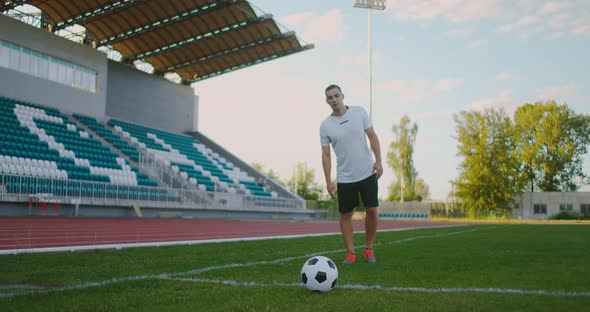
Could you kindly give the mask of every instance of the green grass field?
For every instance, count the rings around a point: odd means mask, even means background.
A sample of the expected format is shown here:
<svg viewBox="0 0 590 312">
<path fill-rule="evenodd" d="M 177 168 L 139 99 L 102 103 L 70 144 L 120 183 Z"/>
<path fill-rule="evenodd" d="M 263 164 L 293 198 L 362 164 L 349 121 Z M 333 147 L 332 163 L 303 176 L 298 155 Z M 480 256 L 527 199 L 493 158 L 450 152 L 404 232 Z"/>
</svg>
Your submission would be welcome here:
<svg viewBox="0 0 590 312">
<path fill-rule="evenodd" d="M 375 248 L 378 264 L 357 263 L 349 266 L 340 264 L 344 255 L 340 236 L 330 236 L 152 248 L 139 248 L 78 253 L 46 254 L 27 254 L 0 256 L 0 311 L 587 311 L 590 304 L 590 225 L 509 225 L 480 225 L 379 233 Z M 338 264 L 339 280 L 337 288 L 328 293 L 313 294 L 299 284 L 300 270 L 305 260 L 315 254 L 328 256 Z M 355 235 L 357 243 L 362 244 L 364 234 Z"/>
</svg>

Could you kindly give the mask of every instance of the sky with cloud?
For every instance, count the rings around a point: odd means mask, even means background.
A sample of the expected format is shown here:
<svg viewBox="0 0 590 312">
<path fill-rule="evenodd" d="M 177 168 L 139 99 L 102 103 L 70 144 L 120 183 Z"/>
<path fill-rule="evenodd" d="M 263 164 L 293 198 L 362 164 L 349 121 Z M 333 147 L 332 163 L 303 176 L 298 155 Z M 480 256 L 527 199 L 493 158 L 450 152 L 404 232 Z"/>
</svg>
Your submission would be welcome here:
<svg viewBox="0 0 590 312">
<path fill-rule="evenodd" d="M 566 103 L 578 113 L 590 114 L 590 0 L 564 0 L 554 1 L 532 0 L 440 0 L 436 1 L 408 0 L 388 0 L 385 11 L 372 11 L 373 123 L 381 142 L 385 173 L 380 182 L 380 197 L 387 196 L 386 187 L 395 181 L 392 172 L 386 163 L 386 155 L 393 137 L 392 128 L 405 114 L 419 126 L 414 157 L 416 170 L 429 186 L 433 199 L 446 200 L 451 187 L 449 181 L 457 177 L 458 156 L 453 116 L 463 110 L 480 110 L 490 107 L 502 107 L 511 115 L 519 105 L 538 101 L 555 100 L 559 103 Z M 199 130 L 249 163 L 256 162 L 276 171 L 284 178 L 290 177 L 297 162 L 304 162 L 314 169 L 317 182 L 324 184 L 320 157 L 319 124 L 331 111 L 324 99 L 324 88 L 333 82 L 342 86 L 346 104 L 363 106 L 369 112 L 368 35 L 368 10 L 353 7 L 354 1 L 330 0 L 300 0 L 296 1 L 250 0 L 261 12 L 270 13 L 285 29 L 294 31 L 303 42 L 316 45 L 313 49 L 193 84 L 199 99 Z M 585 159 L 585 171 L 590 175 L 590 156 Z"/>
</svg>

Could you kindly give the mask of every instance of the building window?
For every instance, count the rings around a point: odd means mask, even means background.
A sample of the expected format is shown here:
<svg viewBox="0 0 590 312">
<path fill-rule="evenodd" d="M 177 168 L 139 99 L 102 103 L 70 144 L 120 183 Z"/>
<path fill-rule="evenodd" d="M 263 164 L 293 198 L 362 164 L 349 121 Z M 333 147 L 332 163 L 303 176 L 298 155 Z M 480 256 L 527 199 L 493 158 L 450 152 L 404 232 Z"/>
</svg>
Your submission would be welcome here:
<svg viewBox="0 0 590 312">
<path fill-rule="evenodd" d="M 573 204 L 560 204 L 560 211 L 569 210 L 567 211 L 572 211 L 573 209 Z"/>
<path fill-rule="evenodd" d="M 56 58 L 33 51 L 4 41 L 0 41 L 0 67 L 8 68 L 20 72 L 73 87 L 96 93 L 96 82 L 97 72 L 82 67 Z"/>
<path fill-rule="evenodd" d="M 584 216 L 590 216 L 590 204 L 580 204 L 580 214 Z"/>
<path fill-rule="evenodd" d="M 534 214 L 547 214 L 547 205 L 545 204 L 534 204 Z"/>
</svg>

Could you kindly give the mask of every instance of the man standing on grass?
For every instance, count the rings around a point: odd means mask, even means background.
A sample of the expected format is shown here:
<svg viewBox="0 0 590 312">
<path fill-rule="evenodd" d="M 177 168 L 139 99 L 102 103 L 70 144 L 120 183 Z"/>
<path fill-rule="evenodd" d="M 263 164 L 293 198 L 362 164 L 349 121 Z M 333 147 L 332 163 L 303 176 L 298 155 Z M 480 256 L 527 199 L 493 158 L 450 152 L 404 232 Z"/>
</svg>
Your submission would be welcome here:
<svg viewBox="0 0 590 312">
<path fill-rule="evenodd" d="M 377 181 L 383 173 L 379 141 L 374 131 L 366 111 L 361 107 L 343 105 L 344 96 L 339 86 L 330 84 L 325 90 L 326 101 L 332 109 L 332 114 L 323 121 L 320 127 L 320 137 L 322 149 L 322 164 L 328 192 L 334 198 L 337 193 L 340 216 L 340 227 L 347 252 L 344 264 L 352 264 L 356 262 L 356 257 L 354 249 L 352 220 L 353 210 L 359 203 L 359 194 L 366 212 L 365 220 L 366 240 L 364 255 L 367 262 L 372 263 L 376 262 L 373 248 L 373 244 L 376 234 L 378 219 L 377 213 L 378 199 L 378 186 Z M 334 149 L 337 160 L 337 189 L 331 178 L 331 157 L 330 144 Z M 368 137 L 373 156 L 367 145 L 366 137 Z"/>
</svg>

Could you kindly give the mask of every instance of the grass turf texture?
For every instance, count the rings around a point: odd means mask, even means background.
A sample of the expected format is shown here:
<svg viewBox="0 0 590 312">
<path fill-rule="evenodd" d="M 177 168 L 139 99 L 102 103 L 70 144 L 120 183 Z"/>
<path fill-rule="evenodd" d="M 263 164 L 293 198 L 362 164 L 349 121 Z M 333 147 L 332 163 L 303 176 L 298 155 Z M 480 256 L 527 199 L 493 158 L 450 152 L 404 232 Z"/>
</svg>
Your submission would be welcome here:
<svg viewBox="0 0 590 312">
<path fill-rule="evenodd" d="M 340 236 L 333 236 L 151 248 L 135 248 L 116 251 L 52 254 L 28 254 L 0 256 L 0 284 L 5 286 L 0 295 L 23 290 L 7 289 L 7 285 L 31 285 L 50 288 L 71 286 L 133 276 L 151 276 L 141 280 L 126 280 L 89 288 L 35 293 L 0 299 L 0 311 L 216 311 L 348 311 L 361 310 L 390 311 L 481 311 L 516 310 L 549 311 L 562 310 L 585 311 L 590 303 L 589 296 L 560 297 L 543 295 L 469 292 L 421 292 L 406 290 L 359 289 L 337 288 L 330 292 L 317 295 L 298 285 L 301 266 L 310 255 L 316 253 L 331 257 L 339 266 L 339 285 L 357 285 L 389 287 L 422 287 L 432 290 L 440 288 L 485 288 L 579 292 L 588 294 L 590 290 L 590 225 L 478 225 L 471 226 L 379 233 L 375 248 L 378 264 L 372 265 L 362 262 L 362 248 L 357 250 L 361 261 L 351 267 L 341 264 L 344 255 Z M 231 285 L 214 281 L 230 281 L 247 284 Z M 355 235 L 355 242 L 362 242 L 365 235 Z M 156 278 L 163 273 L 168 273 L 165 279 Z"/>
</svg>

